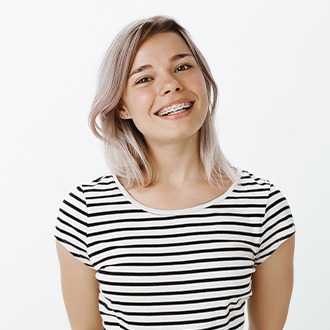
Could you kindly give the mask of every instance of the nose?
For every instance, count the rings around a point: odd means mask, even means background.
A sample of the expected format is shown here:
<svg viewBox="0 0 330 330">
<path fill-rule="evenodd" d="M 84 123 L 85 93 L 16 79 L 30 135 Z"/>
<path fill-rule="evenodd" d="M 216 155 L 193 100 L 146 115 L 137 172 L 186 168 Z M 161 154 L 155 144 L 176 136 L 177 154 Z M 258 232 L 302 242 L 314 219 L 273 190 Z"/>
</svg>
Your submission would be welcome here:
<svg viewBox="0 0 330 330">
<path fill-rule="evenodd" d="M 163 79 L 161 89 L 160 91 L 161 95 L 166 95 L 173 92 L 177 92 L 182 90 L 183 88 L 182 84 L 176 79 L 172 75 L 168 75 Z"/>
</svg>

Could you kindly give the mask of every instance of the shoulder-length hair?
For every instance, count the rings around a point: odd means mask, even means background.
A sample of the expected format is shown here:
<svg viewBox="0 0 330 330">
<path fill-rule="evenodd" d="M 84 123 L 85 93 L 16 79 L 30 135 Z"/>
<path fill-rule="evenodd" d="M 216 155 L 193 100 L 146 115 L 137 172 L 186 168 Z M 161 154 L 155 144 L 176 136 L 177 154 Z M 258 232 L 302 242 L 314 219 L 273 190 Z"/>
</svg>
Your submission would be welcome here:
<svg viewBox="0 0 330 330">
<path fill-rule="evenodd" d="M 108 49 L 100 68 L 98 86 L 89 117 L 89 124 L 94 134 L 104 142 L 108 164 L 113 174 L 120 177 L 127 188 L 135 184 L 142 186 L 149 186 L 155 178 L 155 170 L 148 154 L 148 149 L 143 136 L 137 129 L 132 120 L 121 120 L 116 110 L 120 109 L 122 96 L 134 58 L 141 44 L 147 39 L 156 34 L 166 32 L 175 32 L 185 40 L 202 72 L 205 79 L 209 101 L 209 110 L 199 133 L 200 153 L 200 159 L 204 167 L 205 177 L 210 183 L 215 184 L 219 183 L 219 179 L 233 179 L 232 168 L 224 156 L 220 148 L 214 122 L 218 96 L 218 90 L 207 62 L 191 38 L 188 32 L 177 22 L 172 18 L 161 16 L 155 16 L 149 18 L 136 21 L 130 24 L 119 33 Z"/>
</svg>

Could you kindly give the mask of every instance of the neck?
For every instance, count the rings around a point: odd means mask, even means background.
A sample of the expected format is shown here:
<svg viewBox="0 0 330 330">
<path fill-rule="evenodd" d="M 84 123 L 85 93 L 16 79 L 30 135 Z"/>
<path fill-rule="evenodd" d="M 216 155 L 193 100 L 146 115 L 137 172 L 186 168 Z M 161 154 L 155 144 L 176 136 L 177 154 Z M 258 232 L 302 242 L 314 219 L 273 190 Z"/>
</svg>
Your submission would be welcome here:
<svg viewBox="0 0 330 330">
<path fill-rule="evenodd" d="M 182 141 L 184 142 L 169 144 L 169 143 L 161 145 L 148 145 L 151 157 L 156 173 L 154 184 L 166 185 L 178 188 L 183 187 L 188 181 L 190 183 L 203 180 L 204 176 L 204 171 L 203 166 L 200 160 L 199 151 L 199 146 L 197 142 L 193 143 L 190 141 Z"/>
</svg>

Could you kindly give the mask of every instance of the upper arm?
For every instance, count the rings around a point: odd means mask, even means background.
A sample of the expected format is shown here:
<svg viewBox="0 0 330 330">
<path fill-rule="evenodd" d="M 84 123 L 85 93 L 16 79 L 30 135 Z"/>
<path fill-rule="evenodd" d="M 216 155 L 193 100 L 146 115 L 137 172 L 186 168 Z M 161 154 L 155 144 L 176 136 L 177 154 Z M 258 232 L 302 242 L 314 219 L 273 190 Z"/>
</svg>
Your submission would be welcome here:
<svg viewBox="0 0 330 330">
<path fill-rule="evenodd" d="M 72 329 L 83 330 L 98 330 L 103 328 L 98 306 L 99 292 L 98 283 L 95 276 L 95 270 L 85 265 L 74 257 L 59 241 L 56 241 L 57 252 L 60 264 L 62 289 L 64 301 Z"/>
<path fill-rule="evenodd" d="M 248 306 L 249 324 L 250 330 L 282 330 L 286 320 L 293 287 L 293 266 L 294 244 L 294 234 L 291 237 L 281 244 L 273 254 L 263 263 L 257 266 L 252 278 L 252 295 L 248 301 Z"/>
</svg>

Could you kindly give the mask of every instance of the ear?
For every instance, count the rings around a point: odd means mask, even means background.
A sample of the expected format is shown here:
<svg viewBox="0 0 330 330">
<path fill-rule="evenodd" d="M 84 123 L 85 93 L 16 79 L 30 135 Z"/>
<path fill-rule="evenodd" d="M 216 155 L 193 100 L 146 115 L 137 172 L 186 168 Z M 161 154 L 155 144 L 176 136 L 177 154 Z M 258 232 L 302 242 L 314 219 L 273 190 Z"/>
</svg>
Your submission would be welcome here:
<svg viewBox="0 0 330 330">
<path fill-rule="evenodd" d="M 125 108 L 124 105 L 120 104 L 119 104 L 116 110 L 117 113 L 121 119 L 131 119 L 131 117 L 129 113 Z"/>
</svg>

